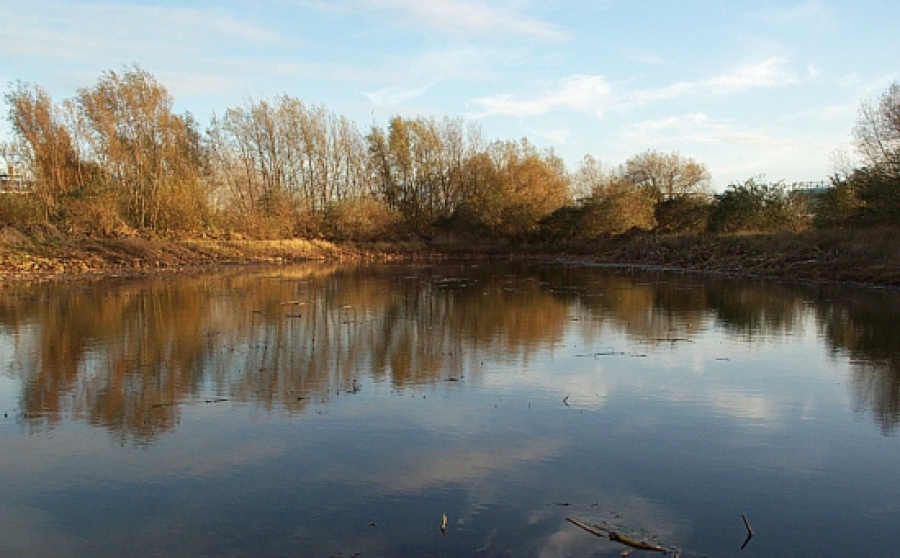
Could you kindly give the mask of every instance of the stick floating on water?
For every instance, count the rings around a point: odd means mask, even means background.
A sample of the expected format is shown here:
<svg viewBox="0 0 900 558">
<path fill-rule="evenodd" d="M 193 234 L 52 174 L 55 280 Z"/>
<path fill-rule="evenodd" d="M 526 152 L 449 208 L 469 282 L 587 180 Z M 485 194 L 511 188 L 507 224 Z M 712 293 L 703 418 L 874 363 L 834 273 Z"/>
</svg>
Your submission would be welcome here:
<svg viewBox="0 0 900 558">
<path fill-rule="evenodd" d="M 576 519 L 571 517 L 567 517 L 566 520 L 575 525 L 598 537 L 606 538 L 606 534 L 602 532 L 593 527 L 582 522 Z"/>
<path fill-rule="evenodd" d="M 617 542 L 636 549 L 659 552 L 663 554 L 667 554 L 668 550 L 660 546 L 646 542 L 636 540 L 599 525 L 588 525 L 572 517 L 567 517 L 566 520 L 575 525 L 600 538 L 608 538 L 613 541 Z"/>
<path fill-rule="evenodd" d="M 745 514 L 742 513 L 741 516 L 747 531 L 747 536 L 742 545 L 741 550 L 745 548 L 754 535 L 753 530 Z"/>
</svg>

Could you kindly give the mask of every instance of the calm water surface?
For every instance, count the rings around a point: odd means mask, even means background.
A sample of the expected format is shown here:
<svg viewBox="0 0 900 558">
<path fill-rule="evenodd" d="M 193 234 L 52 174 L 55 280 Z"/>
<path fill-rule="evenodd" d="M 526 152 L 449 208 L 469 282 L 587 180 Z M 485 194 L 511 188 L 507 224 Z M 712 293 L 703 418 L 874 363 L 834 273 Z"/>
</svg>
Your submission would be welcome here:
<svg viewBox="0 0 900 558">
<path fill-rule="evenodd" d="M 415 557 L 618 557 L 628 547 L 593 536 L 565 521 L 571 516 L 692 556 L 896 556 L 900 547 L 900 294 L 831 286 L 814 287 L 559 265 L 462 265 L 340 267 L 323 264 L 187 276 L 0 287 L 0 557 L 206 556 Z M 744 550 L 743 512 L 756 532 Z"/>
</svg>

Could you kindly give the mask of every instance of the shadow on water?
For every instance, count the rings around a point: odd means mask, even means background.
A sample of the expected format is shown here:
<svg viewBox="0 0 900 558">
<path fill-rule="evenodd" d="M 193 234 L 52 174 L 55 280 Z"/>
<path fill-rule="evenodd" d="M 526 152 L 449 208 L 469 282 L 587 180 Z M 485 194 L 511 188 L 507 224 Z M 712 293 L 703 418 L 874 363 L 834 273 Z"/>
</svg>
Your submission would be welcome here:
<svg viewBox="0 0 900 558">
<path fill-rule="evenodd" d="M 397 387 L 457 380 L 482 360 L 524 359 L 559 342 L 573 322 L 589 336 L 599 336 L 606 327 L 623 333 L 641 345 L 688 342 L 700 332 L 716 327 L 746 341 L 801 333 L 812 321 L 835 355 L 847 354 L 852 359 L 851 393 L 856 410 L 870 412 L 884 434 L 894 434 L 900 415 L 900 298 L 893 294 L 845 289 L 835 286 L 801 286 L 674 274 L 613 272 L 597 268 L 528 265 L 503 268 L 465 264 L 354 267 L 312 264 L 264 271 L 233 270 L 199 275 L 8 287 L 0 291 L 0 342 L 11 346 L 11 362 L 1 363 L 7 376 L 21 380 L 19 415 L 31 431 L 47 430 L 68 417 L 108 429 L 123 441 L 149 443 L 176 426 L 182 406 L 234 400 L 301 414 L 311 401 L 321 402 L 357 388 L 361 372 Z"/>
</svg>

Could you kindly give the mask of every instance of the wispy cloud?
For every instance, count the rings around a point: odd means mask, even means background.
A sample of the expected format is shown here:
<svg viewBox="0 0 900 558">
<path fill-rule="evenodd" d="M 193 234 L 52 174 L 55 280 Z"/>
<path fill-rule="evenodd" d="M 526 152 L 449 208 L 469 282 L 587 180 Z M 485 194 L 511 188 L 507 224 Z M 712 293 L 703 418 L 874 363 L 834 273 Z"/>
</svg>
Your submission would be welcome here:
<svg viewBox="0 0 900 558">
<path fill-rule="evenodd" d="M 488 68 L 491 62 L 501 58 L 501 54 L 492 51 L 470 47 L 426 51 L 405 62 L 392 73 L 386 86 L 365 92 L 366 97 L 373 103 L 379 106 L 396 106 L 406 103 L 423 95 L 439 84 L 451 80 L 469 80 L 487 79 L 490 75 Z M 383 83 L 384 79 L 376 81 Z"/>
<path fill-rule="evenodd" d="M 424 26 L 428 32 L 436 31 L 472 35 L 516 35 L 542 40 L 558 41 L 567 38 L 566 32 L 556 25 L 526 16 L 507 8 L 493 6 L 483 1 L 467 0 L 353 0 L 365 7 L 391 11 L 411 25 Z"/>
<path fill-rule="evenodd" d="M 694 81 L 680 81 L 661 88 L 639 90 L 630 95 L 630 103 L 639 106 L 660 101 L 682 98 L 697 97 L 721 97 L 741 93 L 749 89 L 777 87 L 795 83 L 800 80 L 795 73 L 789 69 L 789 63 L 785 58 L 773 57 L 764 61 L 740 66 L 729 70 L 711 78 Z"/>
<path fill-rule="evenodd" d="M 616 87 L 600 75 L 575 75 L 561 80 L 556 86 L 548 88 L 543 94 L 535 98 L 524 100 L 505 94 L 476 99 L 472 103 L 483 108 L 483 115 L 510 115 L 520 117 L 543 114 L 556 109 L 564 108 L 594 114 L 600 118 L 609 110 L 625 110 L 669 100 L 688 98 L 712 98 L 738 94 L 751 89 L 783 86 L 798 82 L 799 78 L 789 67 L 789 62 L 785 58 L 774 57 L 763 61 L 733 68 L 711 78 L 693 81 L 679 81 L 663 87 L 639 89 L 629 91 Z"/>
<path fill-rule="evenodd" d="M 0 18 L 4 23 L 0 44 L 4 52 L 19 52 L 30 57 L 39 56 L 50 56 L 73 60 L 95 60 L 113 56 L 120 60 L 172 56 L 177 59 L 200 48 L 225 40 L 233 44 L 268 45 L 277 44 L 281 39 L 278 35 L 236 16 L 221 12 L 191 8 L 177 8 L 153 6 L 138 6 L 108 3 L 61 3 L 55 6 L 33 6 L 31 2 L 13 2 L 5 8 L 0 8 Z M 51 9 L 57 16 L 49 19 L 45 13 Z"/>
<path fill-rule="evenodd" d="M 565 145 L 572 135 L 572 131 L 569 129 L 535 129 L 531 128 L 527 130 L 527 132 L 539 138 L 547 139 L 554 144 L 559 145 Z"/>
<path fill-rule="evenodd" d="M 592 113 L 601 118 L 605 111 L 619 104 L 620 100 L 612 85 L 601 75 L 575 75 L 562 80 L 556 87 L 550 88 L 540 97 L 529 100 L 519 100 L 508 94 L 498 95 L 476 99 L 472 103 L 483 108 L 483 115 L 508 115 L 522 117 L 543 114 L 555 109 L 566 108 L 582 112 Z"/>
<path fill-rule="evenodd" d="M 646 120 L 628 125 L 622 131 L 622 138 L 637 144 L 650 145 L 657 143 L 690 145 L 695 144 L 730 144 L 750 148 L 774 148 L 786 146 L 785 140 L 779 136 L 759 130 L 739 127 L 732 123 L 712 119 L 704 113 L 696 113 L 655 120 Z"/>
<path fill-rule="evenodd" d="M 750 177 L 764 169 L 768 177 L 774 180 L 809 180 L 822 178 L 821 162 L 829 160 L 836 148 L 844 145 L 840 134 L 830 134 L 826 130 L 809 129 L 809 125 L 797 126 L 793 118 L 784 118 L 780 122 L 765 126 L 758 126 L 734 120 L 715 119 L 704 113 L 693 113 L 627 124 L 618 131 L 621 143 L 630 149 L 645 149 L 649 147 L 665 150 L 671 149 L 715 154 L 714 160 L 708 161 L 712 174 L 722 185 Z M 797 115 L 797 121 L 809 123 L 809 118 L 825 119 L 833 118 L 823 111 L 810 111 L 807 116 Z"/>
<path fill-rule="evenodd" d="M 433 80 L 415 85 L 407 83 L 399 85 L 382 88 L 374 91 L 366 92 L 364 95 L 374 104 L 381 107 L 394 107 L 404 104 L 417 98 L 423 95 L 440 81 Z"/>
</svg>

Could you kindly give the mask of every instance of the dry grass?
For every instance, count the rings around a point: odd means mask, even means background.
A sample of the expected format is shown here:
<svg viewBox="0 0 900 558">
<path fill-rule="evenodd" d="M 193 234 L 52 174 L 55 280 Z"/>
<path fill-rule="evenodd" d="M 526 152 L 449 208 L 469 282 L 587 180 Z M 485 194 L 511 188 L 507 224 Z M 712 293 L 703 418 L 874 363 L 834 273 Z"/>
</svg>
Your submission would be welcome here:
<svg viewBox="0 0 900 558">
<path fill-rule="evenodd" d="M 287 239 L 279 240 L 221 240 L 204 238 L 190 239 L 167 239 L 136 237 L 96 239 L 81 237 L 34 235 L 16 229 L 4 228 L 0 241 L 0 277 L 8 280 L 13 279 L 32 280 L 86 274 L 141 274 L 170 270 L 174 271 L 192 267 L 237 264 L 266 264 L 313 260 L 324 261 L 391 260 L 421 253 L 423 248 L 406 245 L 339 245 L 322 240 Z"/>
<path fill-rule="evenodd" d="M 603 262 L 644 265 L 655 265 L 750 276 L 764 276 L 803 280 L 868 283 L 895 286 L 900 285 L 900 252 L 896 248 L 900 242 L 900 228 L 878 228 L 874 229 L 816 231 L 790 233 L 715 235 L 675 235 L 669 236 L 635 235 L 628 238 L 608 238 L 593 243 L 567 247 L 567 251 Z"/>
<path fill-rule="evenodd" d="M 677 235 L 659 236 L 643 233 L 629 234 L 562 246 L 521 247 L 511 250 L 509 246 L 474 246 L 470 243 L 456 246 L 457 256 L 526 256 L 564 255 L 606 263 L 661 266 L 746 276 L 765 276 L 799 280 L 853 282 L 900 287 L 900 227 L 858 230 L 812 231 L 797 233 L 714 235 Z M 0 236 L 0 277 L 8 279 L 29 279 L 89 273 L 142 273 L 226 264 L 275 263 L 307 260 L 332 261 L 391 260 L 432 257 L 431 247 L 421 242 L 394 243 L 338 244 L 322 240 L 287 239 L 281 240 L 166 239 L 135 237 L 112 239 L 73 238 L 50 230 L 13 230 L 6 228 Z"/>
</svg>

